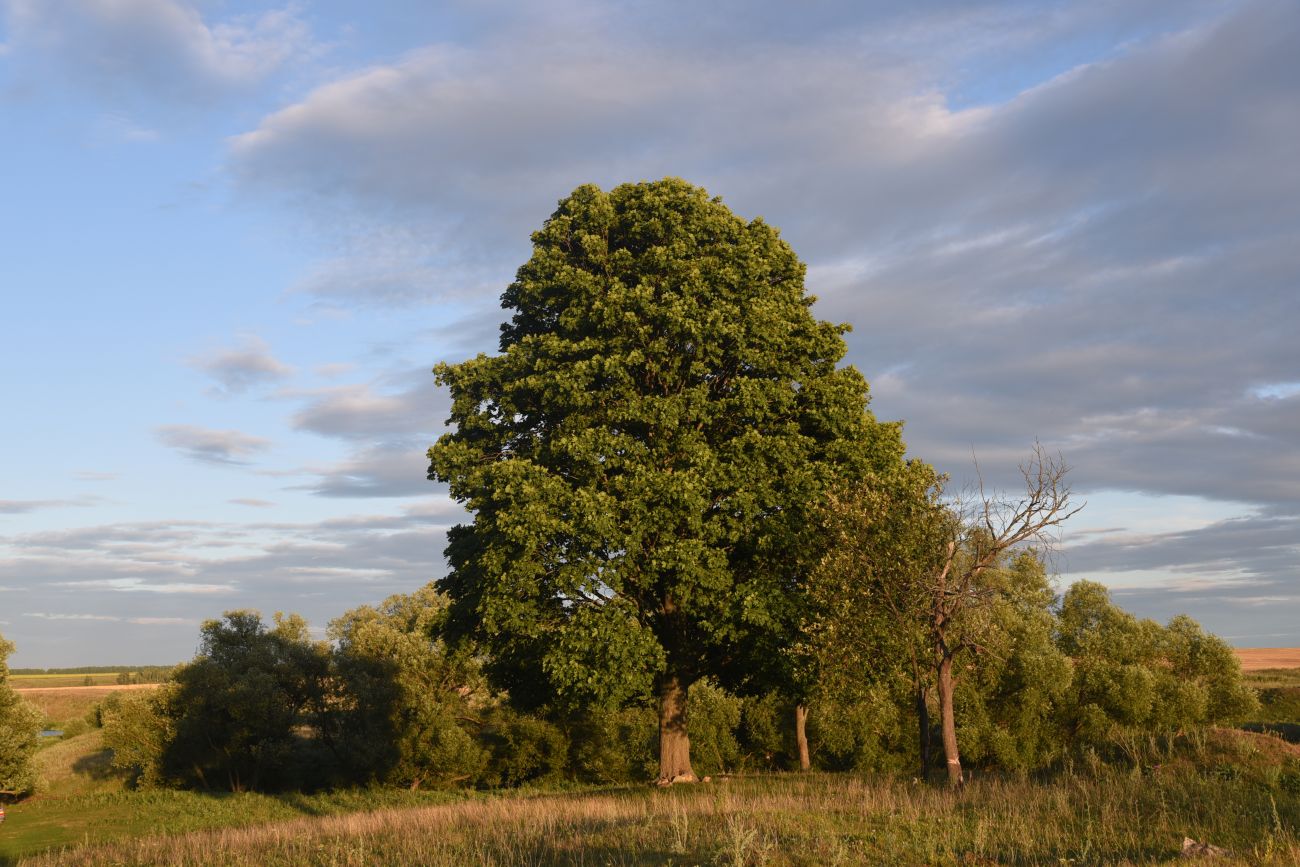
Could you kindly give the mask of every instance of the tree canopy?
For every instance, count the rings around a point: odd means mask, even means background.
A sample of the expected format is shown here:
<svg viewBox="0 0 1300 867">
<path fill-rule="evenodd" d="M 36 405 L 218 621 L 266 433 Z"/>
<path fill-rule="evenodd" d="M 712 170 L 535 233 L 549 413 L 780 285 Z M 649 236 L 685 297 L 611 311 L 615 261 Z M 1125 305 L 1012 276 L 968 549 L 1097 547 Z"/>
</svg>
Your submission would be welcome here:
<svg viewBox="0 0 1300 867">
<path fill-rule="evenodd" d="M 440 585 L 453 599 L 452 625 L 487 642 L 494 661 L 488 672 L 522 703 L 551 697 L 611 706 L 656 688 L 661 702 L 661 776 L 691 776 L 685 725 L 686 689 L 701 676 L 723 673 L 766 636 L 787 635 L 794 616 L 808 513 L 830 482 L 900 460 L 902 449 L 896 426 L 877 424 L 867 411 L 867 383 L 853 367 L 841 367 L 846 327 L 816 320 L 803 284 L 804 266 L 775 230 L 761 220 L 745 221 L 703 190 L 677 179 L 621 185 L 608 192 L 588 184 L 575 190 L 532 237 L 533 252 L 501 299 L 511 319 L 501 327 L 500 354 L 437 367 L 438 380 L 452 390 L 451 430 L 430 451 L 430 478 L 445 481 L 475 517 L 449 534 L 450 572 Z"/>
<path fill-rule="evenodd" d="M 31 758 L 37 747 L 36 736 L 40 729 L 40 715 L 11 688 L 8 682 L 9 670 L 6 661 L 15 648 L 13 644 L 0 635 L 0 793 L 24 793 L 32 788 L 35 781 L 31 763 Z"/>
</svg>

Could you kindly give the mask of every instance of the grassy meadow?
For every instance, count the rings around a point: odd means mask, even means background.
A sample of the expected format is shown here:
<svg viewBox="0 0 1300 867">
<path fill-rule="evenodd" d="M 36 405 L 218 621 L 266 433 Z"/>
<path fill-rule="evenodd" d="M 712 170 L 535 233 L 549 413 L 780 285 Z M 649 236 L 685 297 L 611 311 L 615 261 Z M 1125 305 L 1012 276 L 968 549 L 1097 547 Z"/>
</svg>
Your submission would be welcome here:
<svg viewBox="0 0 1300 867">
<path fill-rule="evenodd" d="M 1134 742 L 1128 763 L 1070 769 L 1043 780 L 981 777 L 957 792 L 907 779 L 820 773 L 738 777 L 665 790 L 637 787 L 562 792 L 456 793 L 359 790 L 317 795 L 216 795 L 175 791 L 137 792 L 64 784 L 14 808 L 0 836 L 0 864 L 356 865 L 365 864 L 735 864 L 1149 864 L 1176 861 L 1185 836 L 1230 850 L 1222 864 L 1293 865 L 1300 862 L 1300 748 L 1271 736 L 1219 730 L 1163 741 Z M 49 762 L 71 776 L 94 774 L 51 756 Z"/>
<path fill-rule="evenodd" d="M 1300 723 L 1300 669 L 1259 669 L 1246 676 L 1263 700 L 1260 713 L 1275 732 L 1252 733 L 1221 729 L 1181 734 L 1172 740 L 1134 739 L 1106 763 L 1097 758 L 1040 778 L 1014 779 L 976 773 L 970 784 L 956 792 L 908 778 L 821 773 L 723 777 L 706 784 L 659 790 L 645 786 L 488 792 L 355 789 L 309 794 L 214 793 L 132 789 L 125 774 L 114 767 L 100 730 L 77 725 L 113 688 L 65 690 L 45 688 L 22 692 L 53 725 L 69 729 L 69 737 L 44 739 L 36 756 L 39 784 L 36 795 L 9 806 L 9 818 L 0 828 L 0 865 L 230 864 L 235 865 L 675 864 L 680 865 L 963 864 L 1152 864 L 1177 862 L 1184 836 L 1231 851 L 1213 864 L 1300 865 L 1300 748 L 1275 730 Z"/>
</svg>

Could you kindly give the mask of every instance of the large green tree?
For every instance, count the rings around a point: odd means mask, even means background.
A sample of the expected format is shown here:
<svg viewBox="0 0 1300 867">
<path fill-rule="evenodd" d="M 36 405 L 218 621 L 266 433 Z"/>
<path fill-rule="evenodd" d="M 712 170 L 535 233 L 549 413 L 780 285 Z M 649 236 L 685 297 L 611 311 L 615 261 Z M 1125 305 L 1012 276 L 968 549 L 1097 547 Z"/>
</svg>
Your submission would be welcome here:
<svg viewBox="0 0 1300 867">
<path fill-rule="evenodd" d="M 611 706 L 654 689 L 659 701 L 661 780 L 692 779 L 686 719 L 689 686 L 703 676 L 726 673 L 757 648 L 776 646 L 796 620 L 808 514 L 830 482 L 899 458 L 897 428 L 876 423 L 866 411 L 867 384 L 853 367 L 840 367 L 845 327 L 814 319 L 803 283 L 805 268 L 775 229 L 760 220 L 744 221 L 703 190 L 676 178 L 602 189 L 588 185 L 575 190 L 532 237 L 534 252 L 502 297 L 511 320 L 502 326 L 500 353 L 436 368 L 440 383 L 451 387 L 453 429 L 430 450 L 430 478 L 443 481 L 475 517 L 449 534 L 450 574 L 439 584 L 453 599 L 452 628 L 475 633 L 493 654 L 489 672 L 519 702 L 556 700 Z"/>
<path fill-rule="evenodd" d="M 0 793 L 19 794 L 29 791 L 35 782 L 31 759 L 37 745 L 36 737 L 40 729 L 40 714 L 17 694 L 8 683 L 9 671 L 6 661 L 15 646 L 0 635 Z"/>
</svg>

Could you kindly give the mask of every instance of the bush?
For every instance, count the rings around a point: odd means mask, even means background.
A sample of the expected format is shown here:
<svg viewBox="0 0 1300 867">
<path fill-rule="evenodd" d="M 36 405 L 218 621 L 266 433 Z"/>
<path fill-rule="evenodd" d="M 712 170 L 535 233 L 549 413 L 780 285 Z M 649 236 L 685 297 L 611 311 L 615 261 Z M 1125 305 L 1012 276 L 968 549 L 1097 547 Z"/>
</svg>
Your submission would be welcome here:
<svg viewBox="0 0 1300 867">
<path fill-rule="evenodd" d="M 794 704 L 776 692 L 762 695 L 746 697 L 741 704 L 741 722 L 736 735 L 742 752 L 741 761 L 744 767 L 769 771 L 786 770 L 797 767 L 797 750 L 794 743 L 793 728 Z"/>
<path fill-rule="evenodd" d="M 697 776 L 701 776 L 736 771 L 740 764 L 741 750 L 735 734 L 740 724 L 742 703 L 739 698 L 707 681 L 701 681 L 690 688 L 688 726 L 691 745 L 691 765 Z"/>
<path fill-rule="evenodd" d="M 888 772 L 913 771 L 919 763 L 917 725 L 903 688 L 892 690 L 887 682 L 868 689 L 861 700 L 846 703 L 822 698 L 810 707 L 808 724 L 810 744 L 818 744 L 814 759 L 818 766 L 832 770 L 853 770 L 861 772 Z"/>
<path fill-rule="evenodd" d="M 1256 721 L 1300 725 L 1300 687 L 1276 687 L 1263 689 L 1259 693 L 1259 711 Z"/>
<path fill-rule="evenodd" d="M 555 780 L 563 774 L 568 764 L 568 741 L 563 731 L 554 723 L 501 706 L 493 710 L 479 738 L 488 751 L 489 757 L 479 780 L 482 785 L 493 788 L 518 786 L 527 783 L 542 783 Z"/>
<path fill-rule="evenodd" d="M 132 784 L 144 788 L 168 783 L 162 769 L 163 753 L 174 733 L 173 722 L 162 712 L 172 686 L 164 685 L 155 692 L 145 693 L 115 692 L 97 706 L 98 715 L 102 723 L 104 744 L 113 751 L 113 766 L 127 770 L 133 775 Z"/>
<path fill-rule="evenodd" d="M 584 782 L 605 784 L 643 782 L 654 778 L 657 772 L 657 715 L 651 707 L 634 706 L 618 710 L 595 710 L 572 717 L 567 723 L 570 743 L 570 764 L 576 778 Z"/>
<path fill-rule="evenodd" d="M 63 725 L 61 739 L 67 740 L 78 736 L 84 734 L 91 729 L 91 725 L 83 718 L 78 718 L 70 721 Z"/>
<path fill-rule="evenodd" d="M 447 601 L 430 585 L 408 594 L 389 597 L 379 607 L 364 606 L 351 610 L 331 624 L 330 635 L 339 642 L 331 660 L 338 689 L 330 704 L 330 724 L 335 732 L 346 776 L 354 782 L 384 782 L 413 788 L 447 785 L 479 778 L 489 757 L 470 729 L 481 709 L 473 702 L 480 679 L 477 661 L 466 653 L 450 652 L 438 635 L 446 615 Z"/>
</svg>

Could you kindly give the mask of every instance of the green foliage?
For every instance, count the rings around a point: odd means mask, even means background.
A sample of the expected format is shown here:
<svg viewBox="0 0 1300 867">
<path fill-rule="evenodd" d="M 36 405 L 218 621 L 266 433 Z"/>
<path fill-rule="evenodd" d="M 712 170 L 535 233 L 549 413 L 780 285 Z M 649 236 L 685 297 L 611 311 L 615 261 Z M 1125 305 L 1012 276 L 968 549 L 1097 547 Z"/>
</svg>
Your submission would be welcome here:
<svg viewBox="0 0 1300 867">
<path fill-rule="evenodd" d="M 743 762 L 748 767 L 766 771 L 787 770 L 797 766 L 797 753 L 792 722 L 795 704 L 789 697 L 773 691 L 744 697 L 741 709 L 741 720 L 737 735 L 743 751 Z"/>
<path fill-rule="evenodd" d="M 1260 690 L 1258 696 L 1260 711 L 1254 718 L 1261 722 L 1300 724 L 1300 687 L 1271 687 Z"/>
<path fill-rule="evenodd" d="M 482 683 L 477 661 L 464 651 L 450 652 L 440 637 L 448 603 L 430 584 L 410 594 L 389 597 L 377 608 L 365 606 L 349 611 L 331 624 L 330 634 L 338 643 L 333 659 L 338 688 L 330 707 L 335 733 L 348 779 L 380 781 L 415 788 L 450 784 L 477 778 L 487 761 L 487 753 L 474 739 L 472 718 Z"/>
<path fill-rule="evenodd" d="M 1060 758 L 1062 751 L 1058 714 L 1072 677 L 1071 661 L 1054 645 L 1054 619 L 1050 608 L 1055 596 L 1038 553 L 1028 549 L 1017 554 L 1009 564 L 988 570 L 983 578 L 987 586 L 998 591 L 987 604 L 970 613 L 974 621 L 966 626 L 980 637 L 977 658 L 959 678 L 956 704 L 964 757 L 1021 773 L 1046 766 Z"/>
<path fill-rule="evenodd" d="M 912 694 L 910 680 L 903 676 L 891 679 L 876 679 L 869 687 L 855 691 L 851 700 L 822 697 L 811 705 L 809 715 L 809 738 L 815 765 L 831 770 L 852 770 L 862 772 L 900 772 L 916 768 L 919 749 L 910 701 Z"/>
<path fill-rule="evenodd" d="M 151 788 L 166 783 L 162 767 L 163 754 L 174 735 L 174 720 L 165 714 L 165 709 L 175 705 L 168 694 L 176 688 L 171 684 L 166 684 L 151 692 L 114 692 L 97 706 L 97 716 L 103 729 L 104 744 L 112 750 L 114 766 L 131 772 L 137 784 L 144 788 Z"/>
<path fill-rule="evenodd" d="M 494 709 L 480 736 L 491 755 L 479 781 L 490 787 L 518 786 L 527 783 L 539 784 L 557 780 L 562 776 L 568 765 L 569 744 L 564 732 L 554 723 L 537 717 L 516 712 L 505 705 Z"/>
<path fill-rule="evenodd" d="M 572 770 L 577 779 L 584 782 L 604 784 L 640 782 L 654 777 L 658 759 L 656 750 L 657 732 L 657 715 L 654 709 L 645 704 L 616 709 L 595 707 L 572 715 L 567 722 L 571 744 L 570 761 Z"/>
<path fill-rule="evenodd" d="M 31 760 L 37 746 L 36 737 L 40 729 L 41 721 L 40 714 L 23 700 L 9 685 L 9 672 L 6 661 L 15 646 L 0 635 L 0 793 L 21 794 L 30 791 L 35 783 Z"/>
<path fill-rule="evenodd" d="M 742 714 L 742 700 L 706 680 L 692 685 L 690 693 L 689 729 L 691 741 L 693 766 L 699 775 L 733 772 L 740 768 L 742 752 L 737 736 Z"/>
<path fill-rule="evenodd" d="M 430 473 L 474 512 L 474 522 L 451 531 L 447 553 L 452 572 L 440 584 L 453 599 L 453 627 L 482 637 L 493 654 L 488 671 L 524 707 L 557 699 L 572 706 L 617 706 L 643 696 L 656 676 L 669 669 L 687 682 L 724 670 L 742 646 L 747 660 L 776 659 L 799 616 L 794 580 L 810 511 L 829 482 L 901 455 L 896 428 L 876 424 L 866 412 L 867 386 L 856 370 L 836 367 L 845 350 L 840 327 L 813 319 L 803 285 L 804 267 L 775 231 L 760 220 L 745 222 L 704 191 L 677 179 L 602 189 L 578 187 L 533 236 L 533 254 L 502 297 L 511 319 L 502 329 L 500 354 L 437 367 L 438 382 L 451 387 L 453 429 L 430 450 Z"/>
<path fill-rule="evenodd" d="M 1176 730 L 1207 724 L 1235 722 L 1253 715 L 1259 706 L 1243 679 L 1237 659 L 1221 639 L 1205 634 L 1191 618 L 1175 617 L 1165 628 L 1151 620 L 1140 620 L 1114 606 L 1105 587 L 1091 582 L 1077 582 L 1064 594 L 1059 607 L 1056 639 L 1058 647 L 1073 659 L 1074 675 L 1064 702 L 1065 737 L 1076 746 L 1106 744 L 1131 733 Z"/>
<path fill-rule="evenodd" d="M 887 474 L 876 474 L 832 490 L 817 516 L 825 552 L 810 576 L 805 644 L 800 647 L 807 679 L 843 699 L 856 694 L 878 696 L 873 684 L 898 677 L 899 668 L 906 668 L 917 687 L 929 662 L 923 616 L 927 609 L 927 582 L 943 558 L 947 514 L 938 501 L 940 479 L 929 466 L 912 460 Z"/>
<path fill-rule="evenodd" d="M 105 739 L 119 757 L 117 762 L 138 768 L 144 781 L 240 791 L 319 786 L 329 781 L 324 774 L 334 763 L 324 756 L 330 746 L 321 736 L 320 722 L 328 700 L 329 646 L 310 640 L 306 623 L 300 617 L 276 615 L 270 630 L 255 611 L 234 611 L 202 625 L 200 652 L 192 662 L 176 668 L 171 682 L 140 702 L 122 701 L 119 719 L 106 712 Z"/>
</svg>

